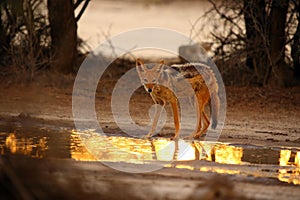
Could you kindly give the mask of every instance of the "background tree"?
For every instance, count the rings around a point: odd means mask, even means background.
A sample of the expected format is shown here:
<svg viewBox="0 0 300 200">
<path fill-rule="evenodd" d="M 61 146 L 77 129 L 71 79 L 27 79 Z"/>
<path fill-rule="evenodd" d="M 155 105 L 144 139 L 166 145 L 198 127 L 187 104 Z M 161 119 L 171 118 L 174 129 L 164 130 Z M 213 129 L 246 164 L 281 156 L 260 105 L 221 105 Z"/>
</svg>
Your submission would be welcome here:
<svg viewBox="0 0 300 200">
<path fill-rule="evenodd" d="M 45 67 L 49 61 L 49 55 L 47 51 L 49 44 L 49 29 L 47 23 L 47 18 L 43 12 L 45 5 L 42 0 L 4 0 L 0 2 L 0 12 L 1 16 L 0 25 L 0 51 L 1 57 L 0 59 L 1 71 L 3 75 L 12 75 L 18 73 L 22 74 L 27 80 L 31 80 L 37 71 Z"/>
<path fill-rule="evenodd" d="M 266 39 L 267 31 L 267 13 L 265 9 L 266 5 L 265 0 L 253 0 L 251 1 L 247 0 L 243 1 L 244 6 L 243 11 L 245 23 L 246 35 L 246 44 L 247 53 L 246 64 L 249 68 L 254 70 L 258 73 L 262 73 L 266 70 L 267 62 L 267 52 L 265 52 L 265 48 L 267 44 L 265 43 Z M 258 53 L 261 56 L 257 56 Z"/>
<path fill-rule="evenodd" d="M 299 68 L 297 62 L 299 62 L 299 34 L 300 30 L 298 30 L 299 24 L 299 1 L 295 0 L 227 0 L 217 1 L 209 0 L 213 7 L 205 16 L 209 18 L 211 22 L 213 17 L 219 23 L 217 28 L 212 31 L 215 57 L 228 67 L 239 66 L 243 72 L 248 74 L 247 80 L 253 84 L 261 85 L 265 86 L 268 85 L 285 86 L 292 78 L 291 68 L 297 75 Z M 221 22 L 223 26 L 219 26 Z"/>
<path fill-rule="evenodd" d="M 51 30 L 51 37 L 52 41 L 51 46 L 53 55 L 53 59 L 52 67 L 65 74 L 73 72 L 76 64 L 76 59 L 78 54 L 77 49 L 77 40 L 78 42 L 77 33 L 77 22 L 81 17 L 89 2 L 89 0 L 84 1 L 82 0 L 78 0 L 74 4 L 72 0 L 63 0 L 65 1 L 57 0 L 47 0 L 48 8 L 49 18 Z M 75 9 L 83 2 L 85 3 L 76 18 L 74 13 Z"/>
<path fill-rule="evenodd" d="M 291 51 L 291 56 L 293 61 L 294 73 L 295 77 L 298 79 L 300 79 L 300 1 L 294 0 L 292 2 L 292 3 L 294 6 L 294 11 L 292 12 L 296 13 L 296 18 L 298 22 L 297 27 L 295 33 L 293 37 Z"/>
<path fill-rule="evenodd" d="M 285 61 L 286 53 L 285 48 L 287 40 L 286 26 L 287 22 L 287 17 L 289 4 L 289 0 L 273 0 L 271 3 L 271 9 L 269 17 L 268 15 L 269 20 L 268 23 L 269 27 L 268 33 L 268 37 L 266 42 L 270 44 L 267 46 L 266 50 L 270 56 L 268 56 L 267 71 L 265 72 L 265 76 L 263 84 L 266 85 L 270 82 L 270 78 L 274 81 L 280 86 L 285 86 L 285 69 L 286 71 Z"/>
<path fill-rule="evenodd" d="M 78 53 L 78 49 L 77 45 L 78 41 L 77 32 L 77 23 L 88 5 L 89 0 L 78 0 L 74 2 L 71 0 L 62 1 L 58 0 L 49 0 L 48 3 L 43 0 L 0 0 L 0 78 L 14 76 L 15 80 L 19 76 L 20 80 L 31 81 L 37 73 L 44 69 L 52 69 L 64 73 L 69 73 L 73 72 L 74 67 Z M 79 14 L 75 17 L 74 12 L 77 7 L 81 7 Z"/>
<path fill-rule="evenodd" d="M 49 19 L 51 30 L 51 41 L 52 39 L 51 45 L 53 56 L 53 60 L 52 67 L 57 70 L 64 73 L 71 73 L 75 64 L 77 53 L 77 26 L 74 13 L 74 5 L 72 0 L 63 0 L 65 1 L 57 0 L 47 0 Z"/>
</svg>

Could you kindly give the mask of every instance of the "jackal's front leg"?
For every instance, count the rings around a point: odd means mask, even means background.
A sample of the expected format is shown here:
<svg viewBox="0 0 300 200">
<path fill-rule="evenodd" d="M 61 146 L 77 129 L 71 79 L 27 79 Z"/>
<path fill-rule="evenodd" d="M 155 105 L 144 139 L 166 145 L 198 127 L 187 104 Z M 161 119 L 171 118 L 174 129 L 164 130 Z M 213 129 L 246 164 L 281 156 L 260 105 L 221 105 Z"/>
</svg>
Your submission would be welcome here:
<svg viewBox="0 0 300 200">
<path fill-rule="evenodd" d="M 145 137 L 148 138 L 150 138 L 155 132 L 159 118 L 164 107 L 164 103 L 163 105 L 155 104 L 155 112 L 151 127 L 150 131 L 148 133 Z"/>
</svg>

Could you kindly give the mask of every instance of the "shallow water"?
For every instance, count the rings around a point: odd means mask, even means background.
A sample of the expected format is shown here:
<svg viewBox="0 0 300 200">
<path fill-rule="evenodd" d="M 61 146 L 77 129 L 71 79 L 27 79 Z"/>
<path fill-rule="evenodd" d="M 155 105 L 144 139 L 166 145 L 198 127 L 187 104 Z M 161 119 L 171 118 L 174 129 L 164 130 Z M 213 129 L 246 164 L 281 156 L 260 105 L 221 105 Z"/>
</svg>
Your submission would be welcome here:
<svg viewBox="0 0 300 200">
<path fill-rule="evenodd" d="M 300 185 L 300 149 L 291 147 L 267 147 L 248 145 L 213 142 L 193 141 L 180 140 L 176 142 L 166 138 L 154 138 L 150 140 L 119 136 L 102 136 L 92 131 L 79 132 L 63 129 L 60 130 L 42 127 L 26 128 L 14 127 L 7 131 L 0 131 L 0 154 L 19 154 L 35 158 L 42 159 L 47 157 L 54 158 L 73 159 L 79 161 L 97 161 L 117 163 L 124 163 L 143 164 L 153 162 L 163 162 L 165 167 L 169 167 L 182 168 L 195 171 L 210 172 L 215 172 L 225 174 L 235 174 L 250 177 L 274 178 L 280 181 Z M 192 162 L 197 160 L 204 161 L 204 163 Z M 81 141 L 85 139 L 85 144 Z M 89 153 L 91 150 L 93 154 Z"/>
</svg>

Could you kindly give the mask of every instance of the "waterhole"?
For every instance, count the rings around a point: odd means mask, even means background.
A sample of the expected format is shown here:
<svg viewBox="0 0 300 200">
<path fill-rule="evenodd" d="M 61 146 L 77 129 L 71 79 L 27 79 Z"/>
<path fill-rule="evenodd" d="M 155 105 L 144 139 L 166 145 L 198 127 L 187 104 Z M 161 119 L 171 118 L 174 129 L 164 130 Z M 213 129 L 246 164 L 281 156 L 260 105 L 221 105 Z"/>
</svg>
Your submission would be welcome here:
<svg viewBox="0 0 300 200">
<path fill-rule="evenodd" d="M 93 161 L 118 162 L 138 164 L 144 164 L 148 162 L 166 162 L 165 167 L 182 168 L 189 170 L 205 172 L 213 172 L 225 174 L 236 174 L 244 176 L 257 177 L 274 178 L 282 182 L 299 185 L 300 183 L 300 149 L 295 147 L 268 147 L 240 144 L 226 143 L 203 141 L 189 141 L 183 140 L 173 141 L 167 138 L 160 137 L 149 139 L 145 139 L 126 137 L 120 135 L 102 136 L 93 131 L 78 132 L 73 130 L 63 129 L 54 129 L 50 127 L 40 127 L 30 128 L 10 127 L 0 131 L 0 155 L 18 154 L 39 159 L 49 158 L 68 159 L 72 159 L 78 161 Z M 96 149 L 91 154 L 90 149 Z M 84 145 L 81 138 L 85 138 Z M 88 137 L 82 137 L 82 135 L 88 135 Z"/>
</svg>

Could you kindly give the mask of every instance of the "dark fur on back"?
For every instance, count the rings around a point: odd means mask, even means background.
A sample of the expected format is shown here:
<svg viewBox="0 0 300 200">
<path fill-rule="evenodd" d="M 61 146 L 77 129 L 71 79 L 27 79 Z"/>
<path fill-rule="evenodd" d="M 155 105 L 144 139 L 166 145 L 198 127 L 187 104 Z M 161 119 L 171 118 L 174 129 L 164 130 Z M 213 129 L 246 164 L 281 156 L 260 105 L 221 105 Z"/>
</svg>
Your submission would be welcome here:
<svg viewBox="0 0 300 200">
<path fill-rule="evenodd" d="M 217 80 L 215 74 L 211 68 L 207 65 L 203 63 L 189 63 L 185 64 L 176 64 L 172 65 L 168 70 L 167 68 L 167 73 L 173 78 L 172 80 L 176 79 L 179 80 L 184 78 L 187 79 L 191 79 L 197 76 L 197 75 L 201 75 L 201 78 L 203 82 L 207 87 L 210 92 L 211 104 L 213 108 L 212 117 L 213 121 L 212 122 L 212 126 L 214 129 L 217 125 L 217 121 L 219 109 L 218 85 Z"/>
</svg>

